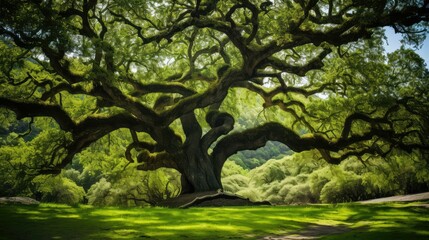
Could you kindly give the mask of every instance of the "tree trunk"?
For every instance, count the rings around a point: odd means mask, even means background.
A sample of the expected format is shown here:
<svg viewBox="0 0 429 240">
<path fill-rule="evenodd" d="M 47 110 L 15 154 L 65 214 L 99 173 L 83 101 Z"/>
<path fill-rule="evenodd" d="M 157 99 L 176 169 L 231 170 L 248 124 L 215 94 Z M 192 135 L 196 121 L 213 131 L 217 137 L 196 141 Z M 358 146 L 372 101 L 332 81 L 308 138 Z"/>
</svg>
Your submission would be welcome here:
<svg viewBox="0 0 429 240">
<path fill-rule="evenodd" d="M 221 175 L 215 173 L 213 162 L 211 158 L 206 154 L 202 152 L 200 146 L 189 146 L 185 148 L 185 154 L 180 158 L 181 160 L 179 164 L 179 170 L 182 175 L 181 180 L 182 185 L 182 189 L 181 194 L 197 192 L 217 191 L 223 187 L 220 180 L 220 176 L 215 175 Z"/>
<path fill-rule="evenodd" d="M 186 140 L 182 147 L 182 150 L 177 159 L 177 166 L 179 171 L 182 175 L 182 189 L 181 194 L 199 192 L 216 191 L 222 187 L 220 179 L 220 173 L 216 175 L 212 158 L 208 155 L 207 151 L 209 147 L 207 144 L 203 144 L 201 127 L 196 118 L 194 111 L 181 117 L 180 119 L 182 123 L 183 130 L 186 136 Z"/>
</svg>

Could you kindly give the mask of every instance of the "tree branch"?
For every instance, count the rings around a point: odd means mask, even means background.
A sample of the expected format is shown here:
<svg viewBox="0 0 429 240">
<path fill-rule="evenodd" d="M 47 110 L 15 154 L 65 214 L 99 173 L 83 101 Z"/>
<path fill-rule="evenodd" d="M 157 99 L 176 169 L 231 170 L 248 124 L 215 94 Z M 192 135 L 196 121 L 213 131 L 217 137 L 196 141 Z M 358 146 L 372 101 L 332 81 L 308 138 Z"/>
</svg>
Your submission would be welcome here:
<svg viewBox="0 0 429 240">
<path fill-rule="evenodd" d="M 66 112 L 60 107 L 56 105 L 54 105 L 43 103 L 27 102 L 0 97 L 0 106 L 11 110 L 16 113 L 17 119 L 21 119 L 27 117 L 52 117 L 59 125 L 62 130 L 67 131 L 71 131 L 76 125 Z"/>
<path fill-rule="evenodd" d="M 324 66 L 322 61 L 328 54 L 332 52 L 333 51 L 329 48 L 325 48 L 317 57 L 309 61 L 304 65 L 300 66 L 296 66 L 287 64 L 283 61 L 274 57 L 270 57 L 264 61 L 261 65 L 262 68 L 269 66 L 281 71 L 295 74 L 299 76 L 305 76 L 308 71 L 322 68 Z"/>
<path fill-rule="evenodd" d="M 207 151 L 212 144 L 221 136 L 227 134 L 233 129 L 234 125 L 235 122 L 233 117 L 229 114 L 224 112 L 220 112 L 216 110 L 209 112 L 206 116 L 206 120 L 209 124 L 211 128 L 203 137 L 201 140 L 201 144 L 203 151 Z"/>
<path fill-rule="evenodd" d="M 176 93 L 180 94 L 185 97 L 196 94 L 196 92 L 195 91 L 184 86 L 183 84 L 179 83 L 167 83 L 169 84 L 159 83 L 142 84 L 135 81 L 130 81 L 131 84 L 134 88 L 135 92 L 132 93 L 132 96 L 140 96 L 151 93 Z"/>
<path fill-rule="evenodd" d="M 353 135 L 346 138 L 342 137 L 334 141 L 327 139 L 321 135 L 316 134 L 312 134 L 300 136 L 292 130 L 278 123 L 270 122 L 263 125 L 237 133 L 230 134 L 219 141 L 214 149 L 212 154 L 216 167 L 216 171 L 220 171 L 227 158 L 239 151 L 246 150 L 254 150 L 264 146 L 267 141 L 277 141 L 286 145 L 292 150 L 296 152 L 300 152 L 313 149 L 318 149 L 325 151 L 339 152 L 356 143 L 367 141 L 377 137 L 383 139 L 400 149 L 407 151 L 414 149 L 422 149 L 429 150 L 429 146 L 424 143 L 402 143 L 401 139 L 413 132 L 397 133 L 392 130 L 385 130 L 373 127 L 366 133 L 359 135 Z M 331 158 L 329 154 L 324 154 L 326 158 L 325 160 L 332 163 L 338 163 L 344 158 Z M 359 155 L 355 152 L 353 153 L 345 153 L 349 155 Z M 361 150 L 363 154 L 370 150 Z M 348 119 L 355 119 L 356 114 Z M 351 120 L 345 120 L 348 122 Z"/>
</svg>

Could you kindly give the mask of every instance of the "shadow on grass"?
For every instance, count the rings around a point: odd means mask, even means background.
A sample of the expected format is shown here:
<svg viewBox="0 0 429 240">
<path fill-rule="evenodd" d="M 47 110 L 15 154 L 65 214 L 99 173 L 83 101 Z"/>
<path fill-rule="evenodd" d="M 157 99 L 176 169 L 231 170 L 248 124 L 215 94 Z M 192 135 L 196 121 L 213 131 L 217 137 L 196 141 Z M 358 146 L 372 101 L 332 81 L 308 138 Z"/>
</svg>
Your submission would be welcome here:
<svg viewBox="0 0 429 240">
<path fill-rule="evenodd" d="M 304 222 L 295 221 L 276 212 L 273 217 L 273 209 L 265 208 L 203 208 L 181 209 L 146 208 L 111 208 L 73 207 L 59 205 L 43 204 L 37 207 L 25 206 L 0 206 L 0 239 L 146 239 L 217 239 L 221 238 L 230 239 L 250 238 L 254 236 L 295 230 L 305 226 Z"/>
<path fill-rule="evenodd" d="M 343 234 L 332 236 L 323 237 L 322 239 L 328 240 L 341 239 L 363 239 L 367 240 L 378 239 L 393 239 L 397 240 L 420 239 L 429 239 L 429 209 L 415 204 L 393 203 L 391 204 L 379 204 L 363 205 L 357 204 L 349 205 L 348 207 L 354 210 L 355 213 L 349 216 L 345 222 L 352 224 L 352 231 Z"/>
<path fill-rule="evenodd" d="M 399 231 L 406 236 L 415 236 L 407 239 L 419 239 L 428 238 L 429 234 L 426 229 L 429 222 L 427 208 L 376 205 L 372 206 L 349 205 L 275 206 L 207 208 L 173 209 L 159 208 L 99 208 L 86 206 L 74 207 L 50 204 L 42 204 L 38 207 L 24 206 L 0 206 L 0 239 L 259 239 L 267 235 L 283 236 L 300 231 L 310 224 L 316 224 L 337 226 L 342 225 L 350 227 L 352 231 L 336 236 L 330 236 L 325 239 L 399 239 L 395 236 L 402 236 L 395 232 Z M 395 238 L 388 238 L 393 234 Z"/>
</svg>

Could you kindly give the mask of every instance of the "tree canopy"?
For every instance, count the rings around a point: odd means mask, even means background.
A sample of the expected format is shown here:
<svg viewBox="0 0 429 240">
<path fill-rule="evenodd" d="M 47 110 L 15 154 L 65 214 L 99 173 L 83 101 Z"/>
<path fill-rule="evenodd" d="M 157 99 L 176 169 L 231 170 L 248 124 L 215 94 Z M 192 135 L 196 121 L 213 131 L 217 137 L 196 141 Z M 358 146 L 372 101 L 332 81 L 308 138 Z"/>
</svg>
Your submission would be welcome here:
<svg viewBox="0 0 429 240">
<path fill-rule="evenodd" d="M 428 29 L 429 9 L 425 0 L 382 0 L 372 1 L 350 0 L 285 0 L 279 1 L 239 0 L 177 0 L 161 1 L 97 0 L 70 1 L 42 0 L 13 0 L 0 5 L 0 87 L 0 106 L 2 125 L 6 126 L 15 119 L 25 119 L 29 129 L 20 136 L 30 135 L 34 123 L 51 128 L 51 133 L 36 137 L 45 142 L 45 149 L 28 150 L 40 153 L 27 169 L 39 174 L 58 173 L 86 148 L 113 132 L 121 131 L 128 143 L 123 152 L 127 160 L 141 170 L 155 170 L 159 168 L 173 168 L 181 173 L 182 192 L 215 190 L 221 188 L 221 170 L 226 160 L 239 151 L 256 149 L 271 141 L 283 143 L 296 152 L 316 149 L 327 162 L 337 164 L 346 159 L 355 158 L 363 162 L 372 156 L 386 157 L 397 150 L 425 154 L 429 148 L 429 74 L 423 60 L 413 51 L 404 48 L 386 57 L 383 51 L 383 27 L 393 27 L 408 43 L 420 44 Z"/>
</svg>

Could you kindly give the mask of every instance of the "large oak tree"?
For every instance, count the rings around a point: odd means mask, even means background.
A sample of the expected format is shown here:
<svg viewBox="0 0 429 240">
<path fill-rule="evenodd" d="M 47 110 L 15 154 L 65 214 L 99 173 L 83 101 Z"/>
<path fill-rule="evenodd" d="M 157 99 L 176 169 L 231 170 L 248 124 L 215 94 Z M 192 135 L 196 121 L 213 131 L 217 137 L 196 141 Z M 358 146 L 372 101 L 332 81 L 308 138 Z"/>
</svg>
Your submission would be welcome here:
<svg viewBox="0 0 429 240">
<path fill-rule="evenodd" d="M 104 136 L 119 129 L 129 129 L 131 142 L 124 151 L 126 158 L 143 170 L 154 170 L 162 167 L 173 168 L 182 174 L 182 192 L 207 191 L 221 188 L 221 170 L 226 160 L 238 151 L 256 149 L 271 141 L 282 142 L 295 152 L 317 149 L 326 161 L 337 164 L 350 156 L 362 160 L 371 155 L 386 156 L 395 151 L 424 151 L 428 149 L 428 75 L 423 63 L 413 51 L 403 49 L 385 60 L 381 47 L 382 27 L 391 27 L 404 34 L 406 40 L 418 43 L 429 22 L 429 8 L 424 0 L 378 0 L 374 1 L 352 0 L 277 0 L 273 1 L 247 0 L 179 0 L 155 1 L 121 0 L 15 0 L 2 3 L 0 9 L 1 66 L 0 85 L 0 107 L 15 114 L 17 119 L 45 117 L 53 119 L 65 134 L 60 144 L 53 148 L 51 160 L 38 162 L 39 174 L 57 173 L 73 160 L 74 156 Z M 240 112 L 256 110 L 264 113 L 266 117 L 246 129 L 233 130 Z"/>
</svg>

